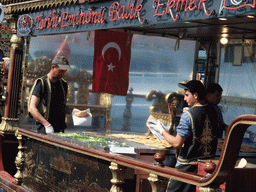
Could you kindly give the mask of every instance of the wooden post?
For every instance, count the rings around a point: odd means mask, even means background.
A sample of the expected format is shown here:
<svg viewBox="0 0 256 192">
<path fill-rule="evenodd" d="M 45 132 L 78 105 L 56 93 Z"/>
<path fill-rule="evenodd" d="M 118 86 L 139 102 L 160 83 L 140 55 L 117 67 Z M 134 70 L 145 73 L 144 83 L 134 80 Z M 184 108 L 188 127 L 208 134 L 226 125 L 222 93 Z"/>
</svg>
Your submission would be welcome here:
<svg viewBox="0 0 256 192">
<path fill-rule="evenodd" d="M 157 175 L 153 174 L 150 173 L 148 179 L 151 185 L 152 191 L 153 192 L 160 192 L 159 189 L 160 186 L 159 183 L 160 182 Z"/>
<path fill-rule="evenodd" d="M 7 20 L 11 23 L 12 35 L 10 42 L 11 42 L 10 59 L 10 61 L 8 73 L 8 78 L 6 94 L 6 103 L 5 108 L 4 117 L 2 117 L 2 122 L 0 126 L 0 132 L 9 134 L 14 134 L 18 127 L 18 111 L 19 103 L 20 91 L 21 87 L 20 85 L 22 77 L 22 70 L 23 48 L 24 42 L 23 38 L 19 37 L 16 35 L 17 31 L 17 18 L 15 18 L 11 16 L 6 16 Z"/>
<path fill-rule="evenodd" d="M 22 146 L 22 135 L 21 135 L 16 132 L 16 136 L 18 140 L 19 144 L 18 149 L 19 150 L 17 156 L 15 160 L 16 168 L 17 168 L 17 172 L 14 176 L 16 181 L 19 185 L 22 183 L 23 176 L 22 172 L 23 170 L 23 166 L 25 159 L 25 155 L 23 150 L 26 148 Z"/>
<path fill-rule="evenodd" d="M 122 167 L 116 163 L 115 162 L 111 162 L 111 165 L 109 167 L 112 173 L 112 177 L 111 182 L 113 184 L 110 190 L 110 192 L 123 192 L 123 190 L 122 186 L 124 183 L 124 179 L 125 173 L 126 171 L 124 167 Z"/>
<path fill-rule="evenodd" d="M 165 178 L 159 179 L 159 177 L 157 175 L 150 173 L 148 179 L 151 185 L 152 191 L 153 192 L 164 192 L 166 188 L 168 181 L 169 180 L 163 179 Z M 163 163 L 163 162 L 166 158 L 165 154 L 164 154 L 160 152 L 154 155 L 155 165 L 162 167 L 166 166 Z"/>
</svg>

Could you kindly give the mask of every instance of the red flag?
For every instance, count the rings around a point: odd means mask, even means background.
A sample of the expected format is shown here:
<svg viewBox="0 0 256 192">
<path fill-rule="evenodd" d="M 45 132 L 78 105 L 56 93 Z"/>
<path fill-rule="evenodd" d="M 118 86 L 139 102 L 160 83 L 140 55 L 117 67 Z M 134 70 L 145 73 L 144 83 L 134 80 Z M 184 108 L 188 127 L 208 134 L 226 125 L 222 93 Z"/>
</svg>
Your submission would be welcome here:
<svg viewBox="0 0 256 192">
<path fill-rule="evenodd" d="M 95 31 L 94 59 L 92 88 L 93 92 L 101 92 L 108 93 L 116 95 L 126 95 L 127 93 L 129 81 L 129 69 L 131 53 L 131 48 L 132 34 L 122 32 L 108 31 Z"/>
</svg>

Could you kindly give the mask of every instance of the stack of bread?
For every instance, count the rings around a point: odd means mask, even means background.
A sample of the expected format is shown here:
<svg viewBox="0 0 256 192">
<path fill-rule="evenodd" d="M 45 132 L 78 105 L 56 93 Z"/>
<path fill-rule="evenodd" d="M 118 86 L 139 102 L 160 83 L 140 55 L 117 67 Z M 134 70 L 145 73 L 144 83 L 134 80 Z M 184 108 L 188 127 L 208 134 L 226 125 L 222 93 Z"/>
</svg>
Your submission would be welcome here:
<svg viewBox="0 0 256 192">
<path fill-rule="evenodd" d="M 88 111 L 84 110 L 85 111 L 78 111 L 73 114 L 77 117 L 85 117 L 89 116 L 89 115 Z"/>
</svg>

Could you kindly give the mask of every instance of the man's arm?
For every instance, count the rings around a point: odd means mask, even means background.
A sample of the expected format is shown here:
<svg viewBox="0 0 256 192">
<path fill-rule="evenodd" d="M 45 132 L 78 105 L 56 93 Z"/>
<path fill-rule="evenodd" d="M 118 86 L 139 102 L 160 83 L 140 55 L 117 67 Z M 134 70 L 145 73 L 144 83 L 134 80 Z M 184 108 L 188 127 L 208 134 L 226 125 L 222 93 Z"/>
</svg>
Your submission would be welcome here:
<svg viewBox="0 0 256 192">
<path fill-rule="evenodd" d="M 42 116 L 42 115 L 37 108 L 38 105 L 40 101 L 40 98 L 34 95 L 32 95 L 31 100 L 29 107 L 29 111 L 31 114 L 35 119 L 37 121 L 43 125 L 43 126 L 47 126 L 51 124 Z"/>
<path fill-rule="evenodd" d="M 175 135 L 177 136 L 173 136 L 168 133 L 169 132 L 163 131 L 162 136 L 163 134 L 163 136 L 167 141 L 167 142 L 171 144 L 174 149 L 180 149 L 183 145 L 186 139 L 185 137 L 182 137 L 178 134 Z"/>
</svg>

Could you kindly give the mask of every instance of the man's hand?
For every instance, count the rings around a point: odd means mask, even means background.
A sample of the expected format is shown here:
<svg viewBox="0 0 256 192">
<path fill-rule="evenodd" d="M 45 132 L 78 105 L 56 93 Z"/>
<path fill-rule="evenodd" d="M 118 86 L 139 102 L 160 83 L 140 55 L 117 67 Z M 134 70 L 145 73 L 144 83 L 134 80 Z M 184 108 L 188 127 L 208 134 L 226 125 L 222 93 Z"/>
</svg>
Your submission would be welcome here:
<svg viewBox="0 0 256 192">
<path fill-rule="evenodd" d="M 160 120 L 157 119 L 151 115 L 150 115 L 148 119 L 146 124 L 148 128 L 152 129 L 158 132 L 160 132 L 161 136 L 163 132 L 165 131 L 169 132 L 168 131 L 170 127 L 170 126 L 162 124 L 160 121 Z"/>
<path fill-rule="evenodd" d="M 45 130 L 47 134 L 49 133 L 53 133 L 54 131 L 54 129 L 52 125 L 50 124 L 46 126 L 45 125 Z"/>
</svg>

